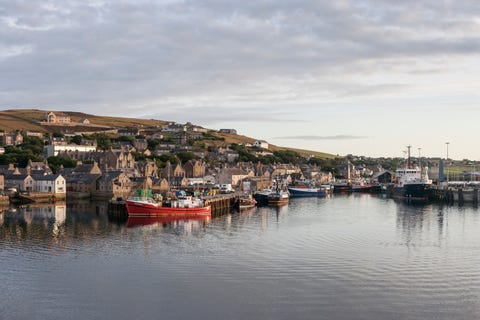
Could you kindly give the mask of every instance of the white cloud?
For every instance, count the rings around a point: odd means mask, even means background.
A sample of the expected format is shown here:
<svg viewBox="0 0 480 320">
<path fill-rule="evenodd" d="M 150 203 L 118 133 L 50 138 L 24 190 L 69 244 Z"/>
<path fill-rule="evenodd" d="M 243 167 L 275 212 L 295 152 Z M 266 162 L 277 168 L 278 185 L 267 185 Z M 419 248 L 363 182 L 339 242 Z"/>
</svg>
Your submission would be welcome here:
<svg viewBox="0 0 480 320">
<path fill-rule="evenodd" d="M 328 109 L 333 104 L 342 112 L 336 116 L 347 117 L 350 110 L 376 102 L 378 108 L 406 101 L 416 99 L 436 105 L 445 95 L 470 104 L 476 97 L 469 92 L 478 84 L 480 37 L 480 3 L 476 1 L 407 0 L 403 1 L 368 0 L 319 1 L 309 0 L 291 1 L 281 0 L 241 1 L 199 0 L 173 1 L 67 1 L 53 0 L 42 2 L 16 0 L 7 2 L 0 10 L 0 74 L 0 105 L 9 108 L 47 106 L 51 109 L 75 109 L 100 114 L 132 115 L 132 109 L 143 115 L 179 119 L 188 114 L 194 123 L 197 119 L 213 124 L 230 119 L 242 121 L 302 121 L 315 122 L 305 110 L 316 108 Z M 228 110 L 207 115 L 205 110 Z"/>
</svg>

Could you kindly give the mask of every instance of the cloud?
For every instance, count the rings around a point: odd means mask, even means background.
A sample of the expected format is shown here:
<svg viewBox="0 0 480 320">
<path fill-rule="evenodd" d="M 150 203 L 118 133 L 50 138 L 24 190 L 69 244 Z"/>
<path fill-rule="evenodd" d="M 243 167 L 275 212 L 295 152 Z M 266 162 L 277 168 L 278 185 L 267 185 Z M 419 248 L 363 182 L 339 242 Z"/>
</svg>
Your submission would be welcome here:
<svg viewBox="0 0 480 320">
<path fill-rule="evenodd" d="M 409 86 L 405 80 L 378 79 L 378 72 L 391 71 L 390 75 L 409 74 L 437 69 L 436 57 L 476 55 L 480 48 L 477 19 L 480 9 L 476 2 L 402 1 L 269 1 L 241 2 L 209 0 L 205 1 L 54 1 L 44 3 L 17 1 L 7 2 L 0 12 L 0 32 L 1 46 L 9 49 L 0 62 L 1 81 L 0 104 L 12 106 L 31 106 L 44 105 L 128 114 L 133 106 L 154 105 L 153 101 L 166 100 L 179 103 L 208 97 L 209 105 L 233 107 L 241 98 L 248 107 L 259 101 L 269 101 L 279 105 L 283 102 L 319 100 L 323 98 L 374 94 L 375 89 L 394 88 L 388 86 Z"/>
<path fill-rule="evenodd" d="M 302 136 L 290 136 L 276 137 L 273 139 L 281 139 L 302 140 L 351 140 L 365 139 L 369 138 L 364 136 L 346 135 L 322 136 L 310 135 L 304 135 Z"/>
</svg>

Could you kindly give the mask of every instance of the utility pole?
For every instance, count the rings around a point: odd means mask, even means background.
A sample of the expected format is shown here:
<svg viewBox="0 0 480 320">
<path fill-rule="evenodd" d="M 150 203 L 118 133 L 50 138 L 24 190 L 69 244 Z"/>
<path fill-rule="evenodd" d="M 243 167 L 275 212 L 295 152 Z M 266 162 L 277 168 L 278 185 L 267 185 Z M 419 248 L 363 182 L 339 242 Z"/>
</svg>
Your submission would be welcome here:
<svg viewBox="0 0 480 320">
<path fill-rule="evenodd" d="M 449 179 L 449 175 L 448 166 L 447 168 L 448 164 L 449 150 L 449 144 L 451 143 L 447 142 L 446 143 L 446 165 L 447 169 L 446 167 L 447 175 L 447 185 L 448 183 Z"/>
</svg>

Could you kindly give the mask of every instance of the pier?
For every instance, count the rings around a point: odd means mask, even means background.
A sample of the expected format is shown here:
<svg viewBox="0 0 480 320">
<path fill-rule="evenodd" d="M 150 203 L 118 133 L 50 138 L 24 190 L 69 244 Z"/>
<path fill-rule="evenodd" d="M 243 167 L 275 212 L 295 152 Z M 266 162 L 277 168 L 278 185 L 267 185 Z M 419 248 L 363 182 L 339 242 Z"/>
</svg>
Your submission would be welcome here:
<svg viewBox="0 0 480 320">
<path fill-rule="evenodd" d="M 457 203 L 461 205 L 467 203 L 478 205 L 480 197 L 480 183 L 476 182 L 468 182 L 460 181 L 458 182 L 450 182 L 438 185 L 432 185 L 432 191 L 431 196 L 433 200 L 439 201 L 451 204 Z"/>
</svg>

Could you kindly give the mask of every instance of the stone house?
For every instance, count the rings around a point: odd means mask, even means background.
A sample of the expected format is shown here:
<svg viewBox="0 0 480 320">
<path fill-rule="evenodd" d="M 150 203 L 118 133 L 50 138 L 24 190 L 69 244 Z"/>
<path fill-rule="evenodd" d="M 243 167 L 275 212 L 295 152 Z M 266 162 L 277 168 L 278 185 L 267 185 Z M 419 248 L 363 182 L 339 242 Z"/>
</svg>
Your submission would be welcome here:
<svg viewBox="0 0 480 320">
<path fill-rule="evenodd" d="M 62 123 L 62 124 L 71 122 L 70 116 L 68 114 L 62 113 L 57 113 L 49 112 L 44 116 L 42 120 L 47 122 L 48 123 Z"/>
<path fill-rule="evenodd" d="M 81 164 L 74 168 L 73 173 L 76 175 L 92 174 L 97 175 L 101 175 L 102 173 L 102 171 L 98 165 L 98 164 L 95 160 L 93 163 L 89 164 Z"/>
<path fill-rule="evenodd" d="M 256 140 L 253 144 L 254 147 L 262 148 L 264 149 L 268 149 L 269 145 L 265 140 Z"/>
<path fill-rule="evenodd" d="M 67 192 L 71 193 L 73 192 L 78 193 L 85 194 L 86 197 L 91 197 L 94 193 L 96 189 L 96 181 L 102 176 L 99 174 L 91 174 L 87 173 L 85 174 L 79 174 L 66 177 L 66 184 Z"/>
<path fill-rule="evenodd" d="M 221 129 L 220 128 L 219 133 L 226 134 L 235 134 L 236 136 L 237 132 L 235 129 L 234 129 Z"/>
<path fill-rule="evenodd" d="M 206 169 L 205 165 L 202 161 L 194 160 L 190 160 L 185 163 L 184 168 L 186 178 L 199 178 L 204 176 L 205 174 Z"/>
<path fill-rule="evenodd" d="M 251 170 L 245 170 L 238 168 L 222 168 L 218 174 L 217 179 L 218 177 L 218 183 L 221 184 L 230 184 L 233 186 L 238 186 L 240 182 L 244 179 L 248 177 L 254 177 L 254 172 Z"/>
<path fill-rule="evenodd" d="M 12 145 L 10 146 L 15 146 L 19 145 L 23 143 L 23 135 L 18 132 L 16 133 L 7 133 L 3 134 L 2 139 L 2 145 L 7 146 Z"/>
<path fill-rule="evenodd" d="M 34 180 L 30 174 L 6 174 L 4 178 L 4 181 L 5 189 L 12 188 L 18 189 L 16 190 L 18 191 L 33 191 L 34 187 Z"/>
<path fill-rule="evenodd" d="M 169 183 L 168 183 L 167 179 L 163 178 L 153 178 L 152 181 L 152 187 L 151 187 L 153 192 L 161 192 L 168 191 L 169 187 Z"/>
<path fill-rule="evenodd" d="M 168 161 L 165 167 L 162 172 L 162 177 L 166 178 L 181 177 L 185 177 L 185 171 L 181 164 L 177 164 L 171 165 Z"/>
<path fill-rule="evenodd" d="M 148 144 L 146 139 L 134 139 L 133 144 L 134 148 L 139 152 L 143 152 L 144 151 L 148 148 Z"/>
<path fill-rule="evenodd" d="M 130 178 L 132 191 L 133 192 L 140 189 L 152 189 L 153 179 L 147 176 L 147 177 L 142 176 L 144 177 L 134 177 Z"/>
<path fill-rule="evenodd" d="M 145 160 L 147 161 L 139 161 L 135 163 L 135 168 L 137 172 L 140 176 L 143 176 L 158 177 L 159 170 L 158 167 L 154 161 L 150 160 Z"/>
<path fill-rule="evenodd" d="M 132 191 L 130 178 L 121 171 L 110 171 L 102 174 L 100 178 L 96 180 L 96 186 L 95 191 L 92 197 L 94 199 L 104 199 L 121 198 L 125 199 L 129 197 Z"/>
</svg>

